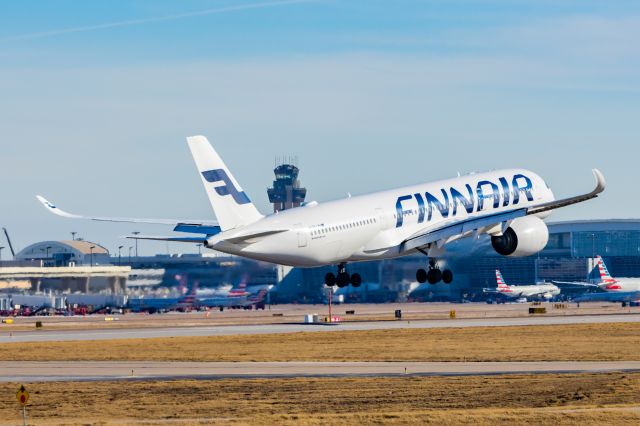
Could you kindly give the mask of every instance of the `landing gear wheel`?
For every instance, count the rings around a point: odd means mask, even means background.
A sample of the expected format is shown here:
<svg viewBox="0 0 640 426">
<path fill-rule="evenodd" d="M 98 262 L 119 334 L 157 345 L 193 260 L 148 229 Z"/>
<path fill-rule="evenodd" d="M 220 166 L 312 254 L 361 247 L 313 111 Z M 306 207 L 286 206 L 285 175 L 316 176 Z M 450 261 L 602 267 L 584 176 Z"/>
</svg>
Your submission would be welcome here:
<svg viewBox="0 0 640 426">
<path fill-rule="evenodd" d="M 416 280 L 421 284 L 425 283 L 427 280 L 427 271 L 424 269 L 418 269 L 416 273 Z"/>
<path fill-rule="evenodd" d="M 332 273 L 330 272 L 325 275 L 325 284 L 330 287 L 334 286 L 336 283 L 336 276 Z"/>
<path fill-rule="evenodd" d="M 445 269 L 446 270 L 442 271 L 442 280 L 445 284 L 449 284 L 452 282 L 453 278 L 453 274 L 451 270 Z"/>
<path fill-rule="evenodd" d="M 427 279 L 430 284 L 436 284 L 441 281 L 442 277 L 442 271 L 441 273 L 440 269 L 437 269 L 433 268 L 435 269 L 430 269 L 427 274 Z"/>
<path fill-rule="evenodd" d="M 350 281 L 350 277 L 348 273 L 344 272 L 342 272 L 337 275 L 336 283 L 339 288 L 342 288 L 348 285 Z"/>
<path fill-rule="evenodd" d="M 362 281 L 360 274 L 356 273 L 355 273 L 351 275 L 350 279 L 351 285 L 355 288 L 359 287 L 361 285 Z"/>
</svg>

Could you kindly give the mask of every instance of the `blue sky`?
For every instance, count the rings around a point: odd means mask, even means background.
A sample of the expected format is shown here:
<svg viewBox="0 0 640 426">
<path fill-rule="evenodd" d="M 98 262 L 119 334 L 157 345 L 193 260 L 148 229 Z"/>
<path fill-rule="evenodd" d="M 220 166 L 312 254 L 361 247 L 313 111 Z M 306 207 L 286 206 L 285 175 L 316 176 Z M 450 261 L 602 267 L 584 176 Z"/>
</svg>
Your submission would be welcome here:
<svg viewBox="0 0 640 426">
<path fill-rule="evenodd" d="M 462 172 L 515 166 L 530 168 L 546 178 L 558 197 L 591 189 L 591 167 L 600 167 L 610 184 L 602 199 L 557 212 L 552 219 L 638 217 L 639 202 L 629 195 L 639 177 L 640 57 L 640 3 L 628 1 L 321 1 L 121 1 L 119 2 L 29 1 L 0 3 L 0 145 L 2 149 L 0 225 L 7 226 L 20 248 L 41 239 L 66 239 L 72 230 L 111 249 L 130 242 L 117 238 L 134 230 L 161 235 L 166 229 L 76 222 L 49 217 L 32 196 L 39 192 L 69 210 L 103 215 L 203 218 L 212 216 L 183 137 L 205 133 L 262 212 L 269 211 L 265 188 L 271 182 L 274 156 L 298 155 L 309 199 L 320 201 L 446 177 Z M 140 247 L 143 253 L 168 250 L 165 245 L 143 242 Z M 192 250 L 190 246 L 170 245 L 169 252 Z"/>
</svg>

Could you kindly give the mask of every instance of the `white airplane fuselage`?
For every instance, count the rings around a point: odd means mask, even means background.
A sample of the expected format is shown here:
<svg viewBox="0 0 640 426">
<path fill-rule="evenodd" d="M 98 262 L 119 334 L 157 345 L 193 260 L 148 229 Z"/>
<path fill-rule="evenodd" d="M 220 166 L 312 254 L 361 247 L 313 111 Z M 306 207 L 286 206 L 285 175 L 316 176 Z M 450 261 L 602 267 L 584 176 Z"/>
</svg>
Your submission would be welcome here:
<svg viewBox="0 0 640 426">
<path fill-rule="evenodd" d="M 640 291 L 640 280 L 632 278 L 615 278 L 615 282 L 613 283 L 602 282 L 597 284 L 600 289 L 607 292 L 631 292 Z"/>
<path fill-rule="evenodd" d="M 508 169 L 464 176 L 317 204 L 313 203 L 267 216 L 238 230 L 230 229 L 209 238 L 206 244 L 208 248 L 231 254 L 290 266 L 309 267 L 340 263 L 392 258 L 413 253 L 417 250 L 402 251 L 401 243 L 414 234 L 435 229 L 467 219 L 504 212 L 552 201 L 554 196 L 541 177 L 531 171 L 520 169 Z M 542 218 L 548 216 L 546 212 L 536 215 Z M 246 235 L 252 235 L 252 239 L 242 239 Z"/>
<path fill-rule="evenodd" d="M 540 284 L 538 285 L 512 285 L 505 288 L 500 288 L 496 289 L 497 292 L 509 298 L 540 298 L 549 299 L 560 294 L 560 289 L 556 286 L 552 284 Z"/>
</svg>

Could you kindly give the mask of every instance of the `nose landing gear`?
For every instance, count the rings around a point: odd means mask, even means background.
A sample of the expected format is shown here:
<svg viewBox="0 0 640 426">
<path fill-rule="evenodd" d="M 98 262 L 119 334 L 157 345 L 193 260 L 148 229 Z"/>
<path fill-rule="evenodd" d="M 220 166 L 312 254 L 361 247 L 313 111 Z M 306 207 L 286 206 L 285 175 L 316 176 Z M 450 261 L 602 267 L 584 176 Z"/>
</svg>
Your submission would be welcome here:
<svg viewBox="0 0 640 426">
<path fill-rule="evenodd" d="M 354 287 L 358 287 L 362 284 L 362 279 L 359 273 L 349 274 L 346 270 L 346 263 L 341 263 L 338 267 L 338 272 L 337 276 L 330 272 L 325 275 L 325 284 L 330 287 L 336 285 L 340 288 L 342 288 L 350 284 Z"/>
<path fill-rule="evenodd" d="M 418 269 L 416 273 L 416 279 L 420 284 L 427 282 L 430 284 L 436 284 L 441 281 L 447 284 L 451 283 L 453 280 L 453 272 L 447 269 L 441 271 L 438 266 L 435 259 L 429 259 L 429 266 L 428 270 L 422 269 Z"/>
</svg>

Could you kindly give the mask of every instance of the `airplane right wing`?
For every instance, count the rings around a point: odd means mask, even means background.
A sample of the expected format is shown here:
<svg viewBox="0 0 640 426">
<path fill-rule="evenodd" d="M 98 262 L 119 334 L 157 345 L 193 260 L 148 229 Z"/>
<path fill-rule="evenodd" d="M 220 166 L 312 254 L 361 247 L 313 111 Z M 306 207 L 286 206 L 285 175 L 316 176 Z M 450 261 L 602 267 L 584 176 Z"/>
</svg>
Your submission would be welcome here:
<svg viewBox="0 0 640 426">
<path fill-rule="evenodd" d="M 606 182 L 600 170 L 592 169 L 596 184 L 595 188 L 591 192 L 576 196 L 500 213 L 474 217 L 461 221 L 452 223 L 439 228 L 421 231 L 411 236 L 400 244 L 400 251 L 404 252 L 413 249 L 419 249 L 433 243 L 443 246 L 449 242 L 476 233 L 481 233 L 496 225 L 502 224 L 503 230 L 507 227 L 508 223 L 516 218 L 539 213 L 579 203 L 596 197 L 605 190 Z"/>
<path fill-rule="evenodd" d="M 596 197 L 602 192 L 603 192 L 606 186 L 606 181 L 602 173 L 597 169 L 591 169 L 596 182 L 596 187 L 591 192 L 581 195 L 545 203 L 535 206 L 529 207 L 526 214 L 535 214 L 583 202 Z"/>
</svg>

